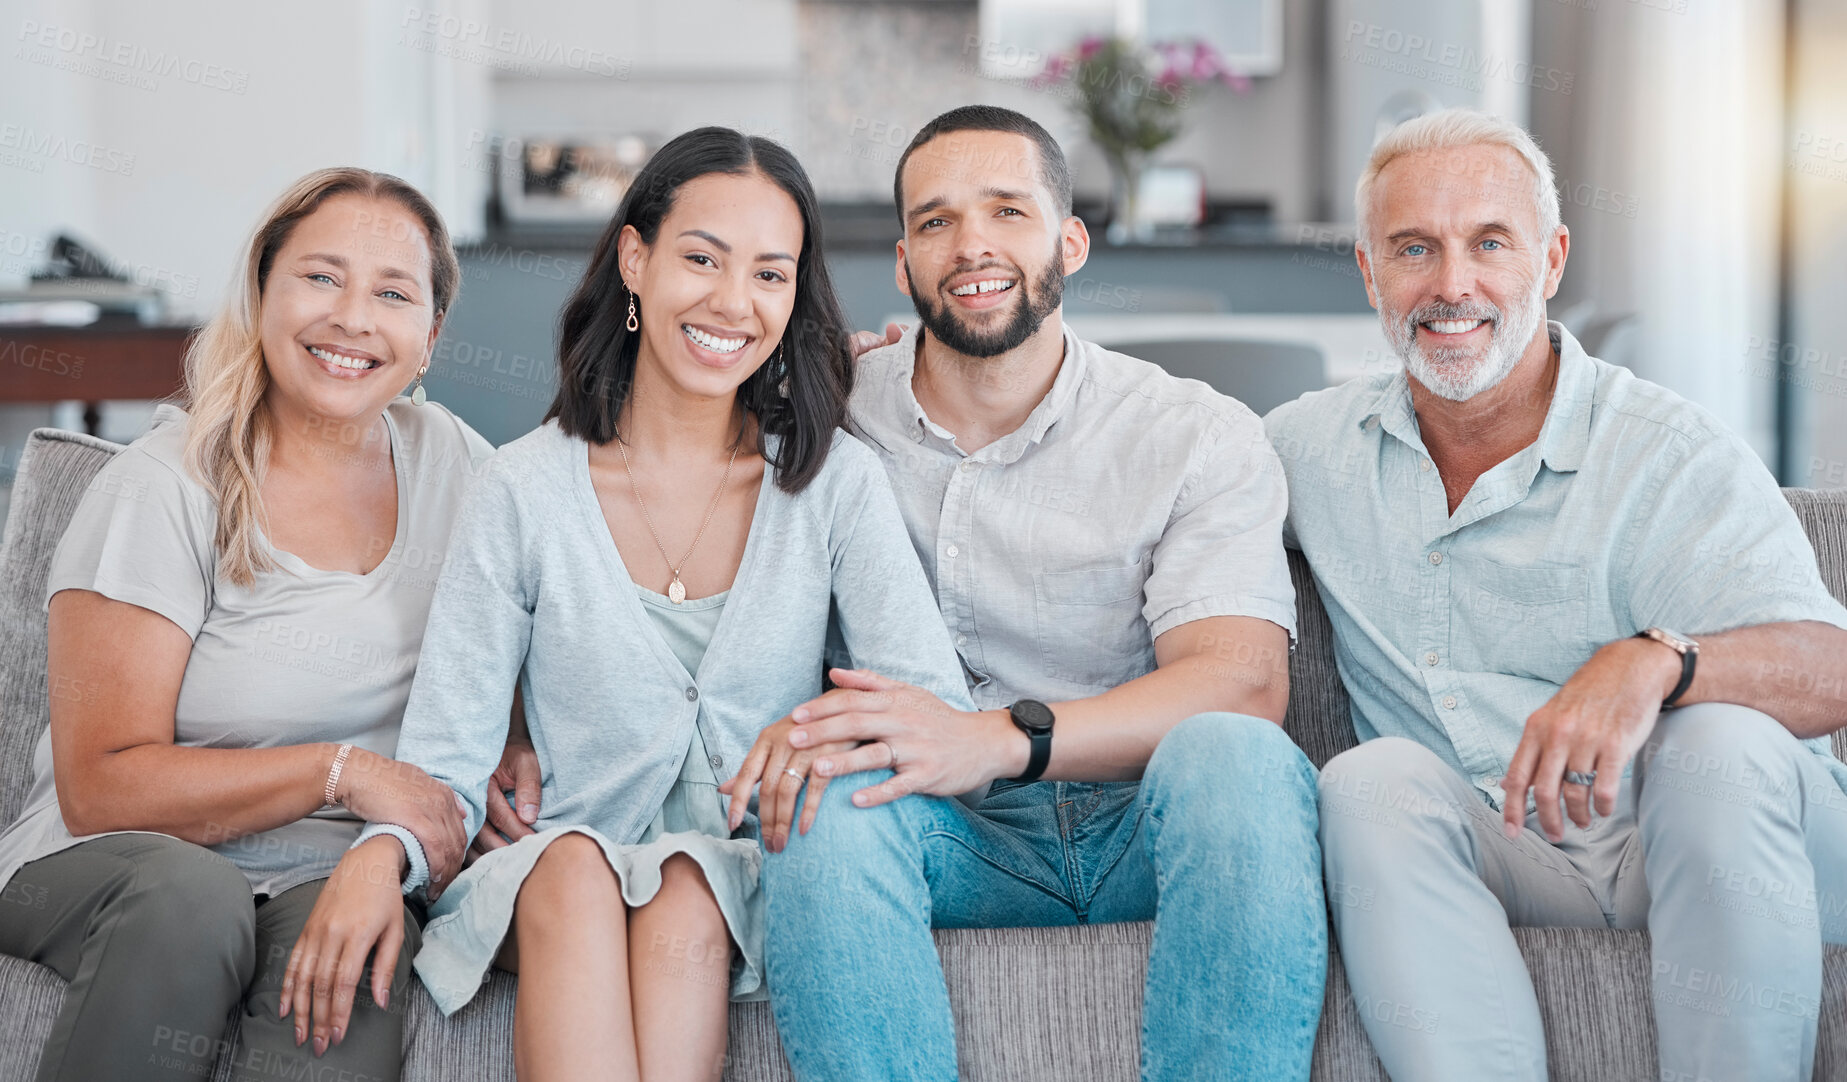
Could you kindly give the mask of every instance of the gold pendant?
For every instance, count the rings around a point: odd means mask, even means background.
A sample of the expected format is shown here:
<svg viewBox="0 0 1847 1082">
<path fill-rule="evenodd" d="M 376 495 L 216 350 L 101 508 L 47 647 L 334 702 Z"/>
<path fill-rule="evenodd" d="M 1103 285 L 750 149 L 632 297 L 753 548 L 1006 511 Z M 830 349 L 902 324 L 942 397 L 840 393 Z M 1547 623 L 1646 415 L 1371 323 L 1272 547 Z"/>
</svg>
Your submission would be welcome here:
<svg viewBox="0 0 1847 1082">
<path fill-rule="evenodd" d="M 668 588 L 668 596 L 671 602 L 677 605 L 684 603 L 686 596 L 686 590 L 677 573 Z"/>
</svg>

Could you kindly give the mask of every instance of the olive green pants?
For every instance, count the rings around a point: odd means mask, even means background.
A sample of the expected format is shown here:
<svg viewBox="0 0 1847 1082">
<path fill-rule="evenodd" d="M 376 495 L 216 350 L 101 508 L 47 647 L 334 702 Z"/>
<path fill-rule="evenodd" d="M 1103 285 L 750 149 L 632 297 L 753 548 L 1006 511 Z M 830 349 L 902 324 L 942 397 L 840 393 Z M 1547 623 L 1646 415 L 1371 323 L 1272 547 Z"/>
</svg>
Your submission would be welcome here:
<svg viewBox="0 0 1847 1082">
<path fill-rule="evenodd" d="M 98 838 L 22 866 L 7 885 L 0 901 L 0 952 L 50 967 L 69 983 L 62 1007 L 44 1047 L 36 1077 L 42 1082 L 210 1079 L 220 1057 L 229 1057 L 236 1082 L 282 1079 L 339 1079 L 343 1082 L 396 1082 L 400 1075 L 402 1022 L 420 930 L 413 912 L 405 910 L 406 938 L 393 979 L 388 1010 L 377 1007 L 370 993 L 370 968 L 362 977 L 344 1040 L 316 1059 L 311 1042 L 296 1047 L 292 1018 L 278 1018 L 280 988 L 291 951 L 326 880 L 308 882 L 268 899 L 253 899 L 247 878 L 225 858 L 199 846 L 162 835 L 128 834 Z"/>
</svg>

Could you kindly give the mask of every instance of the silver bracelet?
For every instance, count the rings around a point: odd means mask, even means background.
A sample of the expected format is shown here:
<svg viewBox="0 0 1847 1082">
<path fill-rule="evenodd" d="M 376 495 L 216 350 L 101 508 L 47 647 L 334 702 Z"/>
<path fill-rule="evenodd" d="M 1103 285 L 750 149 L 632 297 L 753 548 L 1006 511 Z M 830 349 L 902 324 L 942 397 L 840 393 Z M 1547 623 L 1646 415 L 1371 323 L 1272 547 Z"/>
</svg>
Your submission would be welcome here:
<svg viewBox="0 0 1847 1082">
<path fill-rule="evenodd" d="M 337 786 L 347 759 L 353 749 L 353 743 L 343 743 L 339 747 L 334 757 L 324 788 L 324 807 L 337 806 L 336 794 Z"/>
</svg>

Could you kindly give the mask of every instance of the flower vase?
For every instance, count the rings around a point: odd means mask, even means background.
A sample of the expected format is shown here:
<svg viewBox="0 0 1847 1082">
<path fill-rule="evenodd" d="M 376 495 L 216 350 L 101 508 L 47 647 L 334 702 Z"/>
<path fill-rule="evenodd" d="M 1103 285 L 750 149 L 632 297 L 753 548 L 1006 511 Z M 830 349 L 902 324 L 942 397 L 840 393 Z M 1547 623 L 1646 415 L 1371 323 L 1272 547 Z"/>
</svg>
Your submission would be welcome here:
<svg viewBox="0 0 1847 1082">
<path fill-rule="evenodd" d="M 1146 156 L 1133 150 L 1120 153 L 1105 153 L 1111 172 L 1111 193 L 1105 238 L 1109 244 L 1122 245 L 1147 239 L 1150 231 L 1139 220 L 1139 199 L 1142 175 L 1146 164 Z"/>
</svg>

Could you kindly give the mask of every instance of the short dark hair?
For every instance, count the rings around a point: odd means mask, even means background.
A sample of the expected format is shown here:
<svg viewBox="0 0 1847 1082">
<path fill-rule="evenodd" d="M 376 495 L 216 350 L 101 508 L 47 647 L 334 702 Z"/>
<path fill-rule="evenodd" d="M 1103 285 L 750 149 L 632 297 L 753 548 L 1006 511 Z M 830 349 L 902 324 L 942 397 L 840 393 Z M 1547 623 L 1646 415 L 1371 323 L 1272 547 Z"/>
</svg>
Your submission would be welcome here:
<svg viewBox="0 0 1847 1082">
<path fill-rule="evenodd" d="M 597 244 L 585 273 L 561 314 L 559 337 L 559 390 L 544 419 L 557 419 L 564 433 L 601 445 L 616 437 L 616 419 L 633 386 L 641 333 L 627 331 L 627 289 L 619 268 L 618 239 L 624 226 L 633 225 L 644 243 L 653 245 L 682 185 L 709 174 L 762 174 L 789 195 L 800 212 L 804 229 L 794 277 L 795 302 L 779 348 L 780 364 L 772 357 L 738 388 L 738 398 L 757 418 L 762 431 L 782 438 L 773 463 L 779 488 L 798 494 L 820 471 L 831 448 L 835 429 L 844 428 L 853 379 L 848 326 L 823 258 L 820 215 L 813 185 L 793 155 L 776 141 L 722 127 L 702 127 L 670 140 L 648 160 L 629 188 Z M 777 389 L 787 377 L 788 398 Z"/>
<path fill-rule="evenodd" d="M 1062 216 L 1068 217 L 1072 212 L 1073 182 L 1068 162 L 1059 144 L 1044 127 L 1024 114 L 1003 107 L 977 104 L 959 107 L 940 114 L 922 127 L 910 142 L 898 162 L 894 182 L 894 198 L 901 225 L 904 219 L 903 177 L 905 167 L 914 151 L 938 136 L 959 131 L 995 131 L 1023 135 L 1032 141 L 1037 149 L 1040 179 L 1050 193 Z"/>
</svg>

